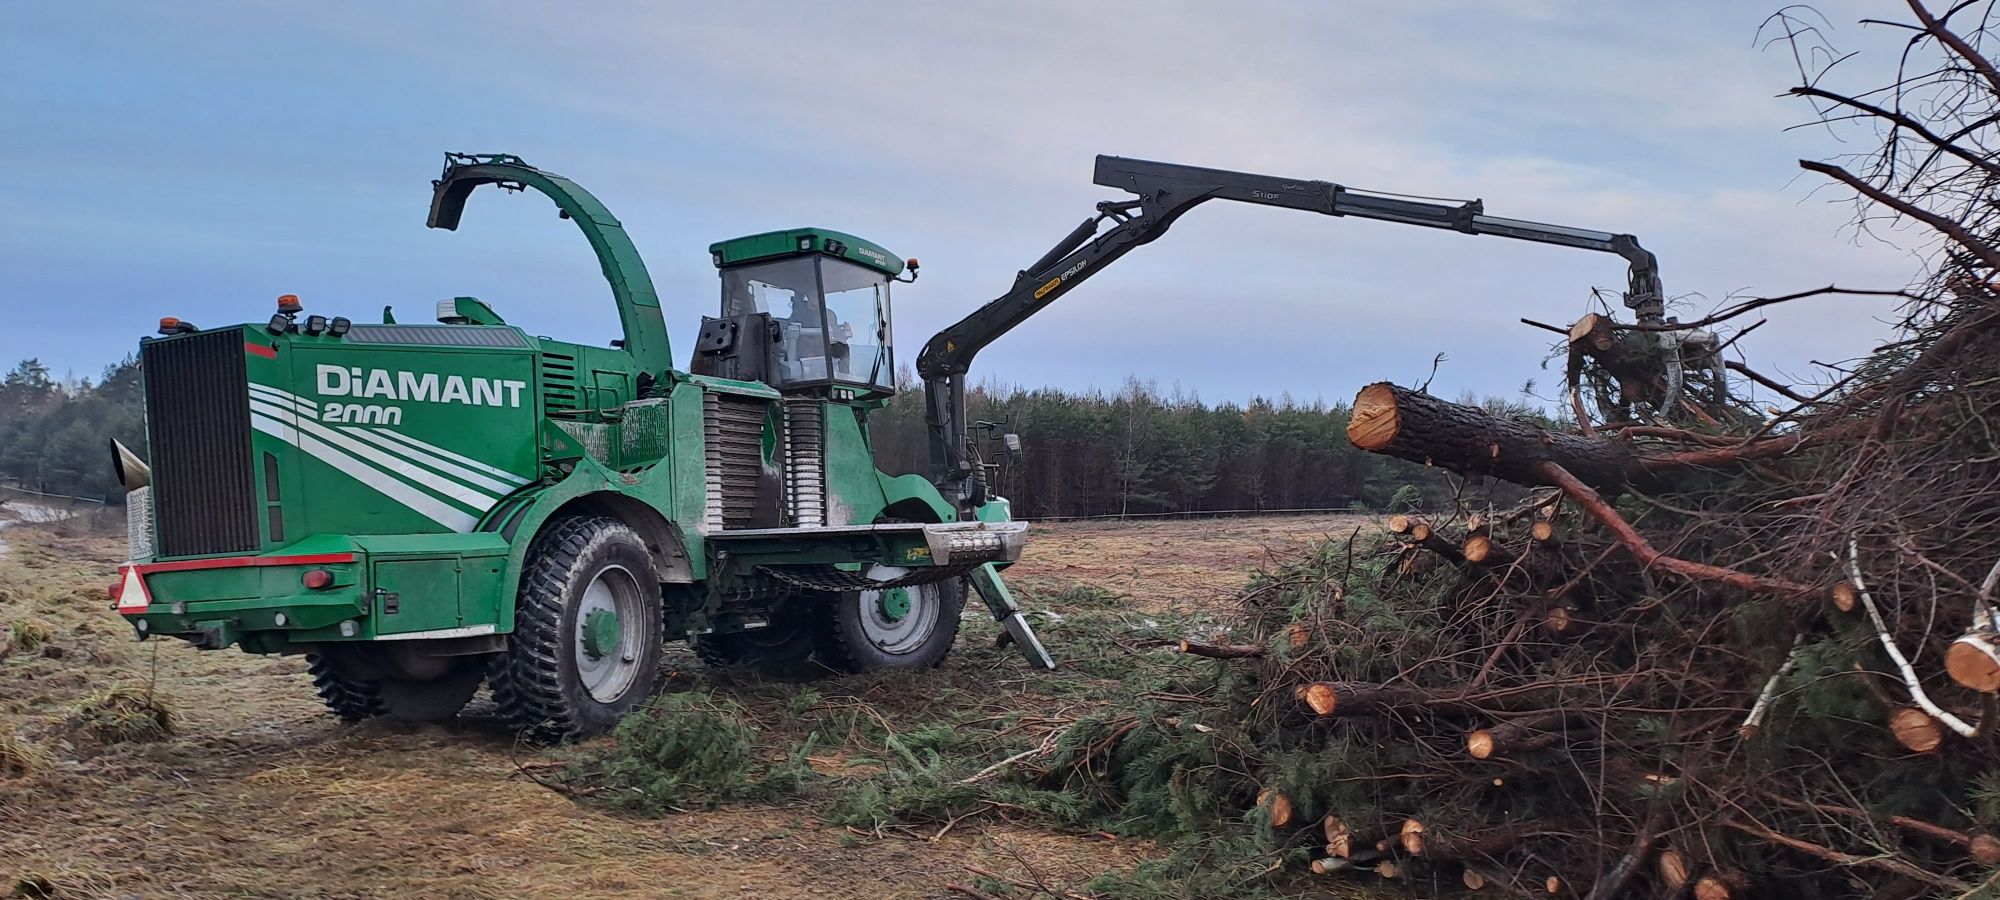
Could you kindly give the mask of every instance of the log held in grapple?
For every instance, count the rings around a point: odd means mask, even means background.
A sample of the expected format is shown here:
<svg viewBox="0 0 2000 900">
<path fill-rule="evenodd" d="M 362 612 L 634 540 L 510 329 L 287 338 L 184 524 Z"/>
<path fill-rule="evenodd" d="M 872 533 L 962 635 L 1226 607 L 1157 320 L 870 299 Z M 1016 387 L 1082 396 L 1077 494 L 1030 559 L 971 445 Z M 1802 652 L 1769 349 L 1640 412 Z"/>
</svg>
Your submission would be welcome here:
<svg viewBox="0 0 2000 900">
<path fill-rule="evenodd" d="M 1347 433 L 1351 443 L 1361 449 L 1469 474 L 1490 475 L 1523 484 L 1547 484 L 1536 468 L 1543 463 L 1553 461 L 1599 491 L 1616 491 L 1632 480 L 1630 452 L 1611 441 L 1546 431 L 1524 422 L 1492 415 L 1484 410 L 1447 401 L 1384 381 L 1365 387 L 1356 397 Z"/>
</svg>

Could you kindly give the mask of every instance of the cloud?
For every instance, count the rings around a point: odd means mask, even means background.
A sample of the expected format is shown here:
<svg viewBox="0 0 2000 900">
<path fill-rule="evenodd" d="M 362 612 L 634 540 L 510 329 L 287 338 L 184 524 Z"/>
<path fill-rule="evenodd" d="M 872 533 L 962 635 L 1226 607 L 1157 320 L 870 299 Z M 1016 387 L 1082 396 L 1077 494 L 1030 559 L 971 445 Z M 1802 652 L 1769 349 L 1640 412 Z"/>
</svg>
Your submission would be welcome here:
<svg viewBox="0 0 2000 900">
<path fill-rule="evenodd" d="M 1915 270 L 1908 252 L 1841 233 L 1847 210 L 1811 198 L 1790 160 L 1835 152 L 1823 132 L 1785 132 L 1806 110 L 1780 100 L 1790 61 L 1752 46 L 1762 9 L 1734 4 L 1619 6 L 1560 0 L 1520 4 L 1308 4 L 1034 0 L 987 4 L 604 3 L 563 7 L 509 1 L 476 7 L 374 3 L 133 8 L 118 22 L 47 13 L 50 29 L 85 40 L 102 80 L 44 59 L 48 89 L 86 97 L 80 115 L 22 94 L 31 125 L 51 125 L 35 145 L 0 140 L 23 201 L 0 221 L 33 222 L 58 201 L 62 209 L 28 237 L 0 237 L 0 292 L 72 289 L 138 297 L 118 271 L 75 270 L 76 246 L 188 293 L 189 318 L 248 318 L 214 297 L 271 293 L 288 278 L 353 305 L 416 304 L 460 292 L 485 296 L 523 326 L 565 337 L 601 334 L 612 319 L 586 249 L 538 200 L 479 198 L 461 234 L 426 235 L 415 222 L 437 150 L 508 150 L 578 178 L 616 209 L 645 250 L 683 348 L 716 290 L 703 248 L 716 238 L 811 222 L 863 234 L 925 261 L 923 281 L 899 292 L 898 335 L 908 360 L 926 336 L 990 297 L 1111 192 L 1088 184 L 1093 154 L 1112 153 L 1334 181 L 1362 188 L 1483 199 L 1494 214 L 1638 234 L 1661 258 L 1669 289 L 1719 300 L 1736 290 L 1785 291 L 1834 281 L 1897 287 Z M 1214 399 L 1285 390 L 1333 395 L 1452 353 L 1440 389 L 1507 390 L 1536 371 L 1544 336 L 1513 322 L 1523 315 L 1559 322 L 1586 309 L 1590 286 L 1623 284 L 1616 258 L 1483 238 L 1212 203 L 993 347 L 979 366 L 1009 382 L 1115 386 L 1128 374 L 1178 381 Z M 1777 311 L 1747 347 L 1781 367 L 1860 352 L 1885 332 L 1862 303 Z M 0 345 L 10 355 L 42 351 L 76 314 L 52 310 Z"/>
</svg>

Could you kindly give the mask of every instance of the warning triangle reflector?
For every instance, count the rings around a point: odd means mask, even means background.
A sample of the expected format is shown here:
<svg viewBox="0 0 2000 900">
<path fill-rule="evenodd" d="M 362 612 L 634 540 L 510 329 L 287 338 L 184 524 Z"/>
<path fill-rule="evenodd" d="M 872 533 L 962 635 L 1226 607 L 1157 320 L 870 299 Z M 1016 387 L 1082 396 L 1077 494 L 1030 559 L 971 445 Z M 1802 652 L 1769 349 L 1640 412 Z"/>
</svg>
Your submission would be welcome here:
<svg viewBox="0 0 2000 900">
<path fill-rule="evenodd" d="M 121 612 L 143 612 L 151 603 L 150 595 L 136 566 L 124 566 L 121 571 L 120 589 L 117 601 L 117 609 Z"/>
</svg>

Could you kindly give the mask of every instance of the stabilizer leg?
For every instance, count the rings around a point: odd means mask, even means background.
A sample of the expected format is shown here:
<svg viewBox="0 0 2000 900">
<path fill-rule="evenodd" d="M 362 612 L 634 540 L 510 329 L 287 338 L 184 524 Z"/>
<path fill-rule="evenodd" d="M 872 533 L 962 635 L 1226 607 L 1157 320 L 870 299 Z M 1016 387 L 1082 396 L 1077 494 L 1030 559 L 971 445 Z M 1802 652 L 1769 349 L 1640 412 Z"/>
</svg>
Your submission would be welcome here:
<svg viewBox="0 0 2000 900">
<path fill-rule="evenodd" d="M 1019 607 L 993 564 L 987 563 L 973 570 L 970 576 L 972 585 L 988 606 L 996 621 L 1000 624 L 1031 665 L 1047 670 L 1055 670 L 1056 663 L 1023 617 Z"/>
</svg>

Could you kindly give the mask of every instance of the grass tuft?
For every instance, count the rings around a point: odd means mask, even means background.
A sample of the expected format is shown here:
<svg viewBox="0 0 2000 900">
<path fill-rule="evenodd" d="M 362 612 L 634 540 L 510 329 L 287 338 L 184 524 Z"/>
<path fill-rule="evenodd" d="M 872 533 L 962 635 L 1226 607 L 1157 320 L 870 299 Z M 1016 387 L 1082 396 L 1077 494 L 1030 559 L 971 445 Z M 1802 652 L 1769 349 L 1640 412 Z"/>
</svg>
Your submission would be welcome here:
<svg viewBox="0 0 2000 900">
<path fill-rule="evenodd" d="M 45 763 L 46 758 L 40 749 L 16 736 L 11 726 L 0 723 L 0 779 L 22 778 L 32 774 Z"/>
<path fill-rule="evenodd" d="M 24 653 L 33 653 L 53 638 L 53 632 L 49 625 L 36 619 L 26 618 L 16 620 L 11 624 L 9 643 L 15 649 Z"/>
<path fill-rule="evenodd" d="M 58 889 L 50 879 L 37 874 L 28 873 L 17 876 L 13 881 L 9 896 L 29 900 L 52 900 L 60 895 Z"/>
<path fill-rule="evenodd" d="M 72 730 L 100 743 L 107 744 L 126 742 L 143 743 L 163 740 L 174 733 L 172 710 L 149 690 L 120 684 L 90 695 L 78 702 L 67 723 Z"/>
</svg>

